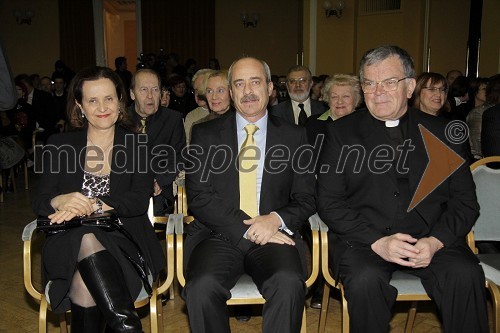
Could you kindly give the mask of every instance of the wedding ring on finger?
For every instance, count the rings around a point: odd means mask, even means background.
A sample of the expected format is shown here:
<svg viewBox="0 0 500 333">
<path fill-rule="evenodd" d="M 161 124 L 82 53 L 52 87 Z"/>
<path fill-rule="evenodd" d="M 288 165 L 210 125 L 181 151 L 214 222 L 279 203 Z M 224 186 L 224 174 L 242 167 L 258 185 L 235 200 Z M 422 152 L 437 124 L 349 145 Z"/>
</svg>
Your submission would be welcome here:
<svg viewBox="0 0 500 333">
<path fill-rule="evenodd" d="M 256 240 L 258 236 L 259 235 L 255 232 L 253 232 L 253 239 Z"/>
</svg>

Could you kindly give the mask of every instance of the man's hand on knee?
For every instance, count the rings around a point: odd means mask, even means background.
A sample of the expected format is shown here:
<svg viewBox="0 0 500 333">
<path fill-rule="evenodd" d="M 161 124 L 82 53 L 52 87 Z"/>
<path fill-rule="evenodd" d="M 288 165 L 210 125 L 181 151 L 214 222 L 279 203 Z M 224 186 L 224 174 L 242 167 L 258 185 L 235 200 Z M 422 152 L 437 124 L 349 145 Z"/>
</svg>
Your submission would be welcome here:
<svg viewBox="0 0 500 333">
<path fill-rule="evenodd" d="M 416 259 L 421 251 L 412 243 L 416 243 L 418 240 L 407 234 L 398 233 L 396 234 L 380 238 L 371 245 L 372 250 L 384 259 L 384 260 L 408 267 L 414 267 L 415 263 L 410 259 Z"/>
<path fill-rule="evenodd" d="M 443 243 L 436 238 L 432 236 L 430 237 L 425 237 L 420 239 L 415 243 L 415 247 L 421 251 L 416 258 L 410 258 L 409 260 L 415 264 L 412 268 L 423 268 L 427 267 L 430 263 L 435 253 L 443 247 Z"/>
</svg>

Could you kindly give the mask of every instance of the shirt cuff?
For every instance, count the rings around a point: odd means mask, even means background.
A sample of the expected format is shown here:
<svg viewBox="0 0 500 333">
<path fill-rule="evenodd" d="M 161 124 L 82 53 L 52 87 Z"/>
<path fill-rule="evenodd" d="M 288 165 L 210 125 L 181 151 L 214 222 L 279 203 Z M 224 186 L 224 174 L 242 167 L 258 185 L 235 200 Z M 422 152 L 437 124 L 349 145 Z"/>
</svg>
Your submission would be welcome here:
<svg viewBox="0 0 500 333">
<path fill-rule="evenodd" d="M 293 232 L 288 228 L 279 214 L 273 211 L 273 212 L 270 213 L 278 216 L 281 222 L 281 227 L 278 229 L 285 232 L 289 235 L 292 236 L 293 234 Z"/>
</svg>

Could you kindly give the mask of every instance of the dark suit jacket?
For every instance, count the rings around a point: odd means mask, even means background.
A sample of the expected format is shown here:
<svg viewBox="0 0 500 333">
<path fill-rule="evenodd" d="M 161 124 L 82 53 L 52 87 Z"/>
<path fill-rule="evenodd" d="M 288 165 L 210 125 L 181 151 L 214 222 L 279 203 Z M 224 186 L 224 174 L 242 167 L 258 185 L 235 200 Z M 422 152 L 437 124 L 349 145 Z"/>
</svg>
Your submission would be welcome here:
<svg viewBox="0 0 500 333">
<path fill-rule="evenodd" d="M 239 183 L 237 165 L 238 146 L 236 128 L 236 112 L 227 116 L 197 125 L 193 127 L 192 138 L 189 148 L 189 159 L 193 164 L 188 163 L 186 170 L 186 186 L 189 208 L 196 219 L 210 230 L 244 251 L 249 249 L 254 243 L 242 238 L 249 226 L 243 223 L 249 216 L 239 208 Z M 276 211 L 291 231 L 296 232 L 315 210 L 314 190 L 315 182 L 314 171 L 301 173 L 296 166 L 300 154 L 294 154 L 300 147 L 307 144 L 305 129 L 288 123 L 282 119 L 269 115 L 266 142 L 266 152 L 260 198 L 259 214 L 264 215 Z M 280 155 L 276 148 L 285 149 L 290 155 L 288 160 Z"/>
<path fill-rule="evenodd" d="M 36 121 L 38 122 L 41 127 L 48 131 L 53 129 L 58 119 L 57 114 L 56 105 L 52 95 L 44 91 L 38 89 L 34 89 L 32 103 L 32 105 Z"/>
<path fill-rule="evenodd" d="M 399 232 L 406 232 L 417 238 L 434 236 L 447 246 L 457 242 L 464 242 L 466 235 L 477 218 L 479 208 L 475 193 L 475 188 L 468 165 L 464 163 L 414 208 L 419 217 L 419 223 L 393 223 L 400 204 L 399 189 L 394 172 L 377 173 L 369 170 L 368 162 L 371 152 L 382 144 L 389 144 L 384 127 L 384 123 L 373 118 L 367 109 L 357 111 L 330 124 L 327 128 L 325 142 L 319 162 L 330 166 L 328 173 L 318 173 L 317 192 L 318 213 L 331 230 L 330 239 L 333 243 L 333 258 L 335 271 L 337 275 L 339 260 L 348 247 L 369 246 L 379 238 Z M 461 156 L 466 159 L 466 143 L 459 145 L 450 144 L 445 136 L 446 120 L 428 115 L 416 109 L 409 108 L 408 113 L 408 131 L 407 135 L 415 149 L 408 153 L 409 183 L 410 197 L 414 193 L 429 161 L 418 125 L 422 125 Z M 356 146 L 365 148 L 366 155 L 357 159 L 353 156 L 341 158 L 342 149 Z"/>
<path fill-rule="evenodd" d="M 182 159 L 181 153 L 186 144 L 185 133 L 181 114 L 179 112 L 160 106 L 157 112 L 148 118 L 146 130 L 148 137 L 148 144 L 151 153 L 150 158 L 152 168 L 159 186 L 163 188 L 162 195 L 173 203 L 172 184 L 178 174 Z M 127 110 L 138 126 L 141 118 L 135 111 L 135 105 L 133 105 Z"/>
<path fill-rule="evenodd" d="M 138 135 L 116 126 L 110 180 L 110 195 L 101 197 L 102 201 L 114 208 L 126 228 L 135 239 L 141 248 L 154 275 L 164 268 L 164 256 L 150 221 L 146 214 L 152 189 L 153 178 L 144 162 L 144 149 L 140 149 L 138 143 Z M 38 161 L 35 165 L 35 172 L 42 172 L 40 180 L 38 194 L 33 203 L 33 209 L 36 214 L 46 216 L 52 214 L 54 210 L 50 204 L 51 199 L 60 194 L 75 192 L 80 192 L 82 188 L 85 159 L 85 149 L 87 141 L 87 131 L 78 131 L 53 135 L 44 147 L 43 158 L 43 170 L 39 170 Z"/>
<path fill-rule="evenodd" d="M 484 111 L 482 118 L 481 140 L 482 152 L 484 157 L 493 156 L 500 156 L 500 104 L 498 104 Z"/>
<path fill-rule="evenodd" d="M 291 123 L 295 124 L 295 120 L 293 112 L 292 104 L 291 100 L 287 100 L 280 103 L 272 108 L 271 114 L 278 117 L 282 118 Z M 311 99 L 311 115 L 321 114 L 325 112 L 328 108 L 324 103 Z"/>
</svg>

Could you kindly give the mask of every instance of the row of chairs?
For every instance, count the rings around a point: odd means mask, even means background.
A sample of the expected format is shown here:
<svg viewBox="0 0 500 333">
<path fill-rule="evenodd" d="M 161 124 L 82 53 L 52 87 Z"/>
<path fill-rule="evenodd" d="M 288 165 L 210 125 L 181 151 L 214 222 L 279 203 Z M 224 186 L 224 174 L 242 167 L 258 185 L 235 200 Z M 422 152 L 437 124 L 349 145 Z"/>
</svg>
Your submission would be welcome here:
<svg viewBox="0 0 500 333">
<path fill-rule="evenodd" d="M 150 312 L 151 332 L 163 332 L 161 295 L 171 288 L 175 276 L 182 288 L 185 284 L 183 256 L 184 226 L 195 219 L 188 214 L 186 194 L 183 186 L 179 186 L 175 213 L 165 217 L 156 217 L 150 216 L 153 223 L 166 225 L 165 229 L 166 276 L 161 282 L 157 280 L 151 300 L 143 299 L 136 301 L 136 307 L 142 307 L 149 303 Z M 477 255 L 475 240 L 500 240 L 500 227 L 495 227 L 495 223 L 500 215 L 500 171 L 489 168 L 484 164 L 492 162 L 500 162 L 500 157 L 491 157 L 477 162 L 470 167 L 477 187 L 478 200 L 481 206 L 481 215 L 474 228 L 467 237 L 468 244 Z M 312 285 L 320 273 L 324 276 L 325 283 L 318 331 L 322 333 L 325 329 L 329 298 L 331 288 L 338 288 L 342 296 L 342 332 L 349 332 L 349 318 L 346 301 L 344 297 L 342 284 L 333 278 L 329 269 L 328 254 L 328 227 L 316 214 L 310 217 L 309 222 L 312 232 L 312 240 L 310 273 L 306 282 L 307 288 Z M 398 289 L 397 301 L 412 301 L 406 321 L 405 333 L 412 331 L 417 309 L 417 302 L 430 300 L 418 278 L 402 272 L 395 272 L 390 283 Z M 40 302 L 39 323 L 39 332 L 46 332 L 46 313 L 49 306 L 43 292 L 36 289 L 33 285 L 31 270 L 31 250 L 32 236 L 36 227 L 36 220 L 26 226 L 23 233 L 24 249 L 24 277 L 25 287 L 32 297 Z M 500 254 L 479 255 L 486 277 L 486 286 L 491 294 L 493 303 L 495 332 L 500 333 L 500 289 Z M 231 290 L 232 298 L 227 301 L 227 305 L 264 304 L 265 300 L 259 292 L 249 275 L 243 275 Z M 63 314 L 60 319 L 61 332 L 67 332 L 66 318 Z M 306 332 L 306 312 L 304 307 L 302 328 L 300 332 Z M 173 297 L 173 288 L 170 295 Z"/>
</svg>

